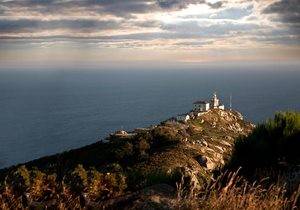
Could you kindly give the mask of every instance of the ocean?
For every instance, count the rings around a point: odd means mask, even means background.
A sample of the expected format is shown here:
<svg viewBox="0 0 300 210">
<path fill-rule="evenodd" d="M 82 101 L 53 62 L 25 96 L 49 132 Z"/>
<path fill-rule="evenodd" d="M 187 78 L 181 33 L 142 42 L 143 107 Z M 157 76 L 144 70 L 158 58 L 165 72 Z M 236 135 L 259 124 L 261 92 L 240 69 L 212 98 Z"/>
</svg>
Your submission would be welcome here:
<svg viewBox="0 0 300 210">
<path fill-rule="evenodd" d="M 90 144 L 106 137 L 109 133 L 120 129 L 131 130 L 138 127 L 145 127 L 156 124 L 171 117 L 191 110 L 193 102 L 200 99 L 209 99 L 215 90 L 227 108 L 230 94 L 232 95 L 232 107 L 242 113 L 246 119 L 255 123 L 261 122 L 267 118 L 272 117 L 276 111 L 285 110 L 300 110 L 300 71 L 294 70 L 222 70 L 218 70 L 166 70 L 162 71 L 154 70 L 80 70 L 48 70 L 42 71 L 14 70 L 0 71 L 0 168 Z"/>
</svg>

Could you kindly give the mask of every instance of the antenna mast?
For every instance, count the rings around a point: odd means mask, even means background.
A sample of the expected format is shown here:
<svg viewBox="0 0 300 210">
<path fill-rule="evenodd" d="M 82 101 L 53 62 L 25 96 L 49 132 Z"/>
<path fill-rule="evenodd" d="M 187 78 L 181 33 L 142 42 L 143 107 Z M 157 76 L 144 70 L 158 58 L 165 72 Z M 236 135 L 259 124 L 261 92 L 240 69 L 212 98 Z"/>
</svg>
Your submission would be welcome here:
<svg viewBox="0 0 300 210">
<path fill-rule="evenodd" d="M 232 109 L 232 94 L 230 94 L 230 112 Z"/>
</svg>

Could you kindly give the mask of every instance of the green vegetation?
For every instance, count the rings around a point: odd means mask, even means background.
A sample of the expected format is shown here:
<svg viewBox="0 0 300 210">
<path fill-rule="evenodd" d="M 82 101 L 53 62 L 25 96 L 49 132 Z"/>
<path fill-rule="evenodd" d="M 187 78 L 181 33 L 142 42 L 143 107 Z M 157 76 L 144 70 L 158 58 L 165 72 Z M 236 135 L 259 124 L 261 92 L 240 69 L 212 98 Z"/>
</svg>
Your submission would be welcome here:
<svg viewBox="0 0 300 210">
<path fill-rule="evenodd" d="M 235 142 L 234 149 L 229 166 L 236 168 L 240 166 L 250 172 L 256 169 L 266 167 L 280 167 L 280 165 L 300 164 L 300 154 L 299 150 L 300 146 L 300 113 L 294 112 L 280 112 L 275 115 L 274 119 L 270 119 L 263 124 L 257 126 L 249 136 L 240 138 Z"/>
</svg>

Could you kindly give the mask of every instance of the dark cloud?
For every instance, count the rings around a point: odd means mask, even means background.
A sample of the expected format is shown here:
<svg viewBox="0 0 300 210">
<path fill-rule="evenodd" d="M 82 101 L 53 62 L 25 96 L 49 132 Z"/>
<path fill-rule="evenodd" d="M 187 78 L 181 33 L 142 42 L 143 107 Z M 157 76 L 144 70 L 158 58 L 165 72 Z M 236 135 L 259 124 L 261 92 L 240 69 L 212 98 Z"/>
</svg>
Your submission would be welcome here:
<svg viewBox="0 0 300 210">
<path fill-rule="evenodd" d="M 12 20 L 11 19 L 5 20 L 1 19 L 0 22 L 0 33 L 11 33 L 32 32 L 36 32 L 42 30 L 64 29 L 75 30 L 78 32 L 89 30 L 92 31 L 96 30 L 96 31 L 108 29 L 113 29 L 121 27 L 121 22 L 114 21 L 110 20 L 109 21 L 89 20 L 80 19 L 78 20 L 53 20 L 49 21 L 37 20 L 26 19 Z"/>
<path fill-rule="evenodd" d="M 300 10 L 300 0 L 281 0 L 276 2 L 275 2 L 267 7 L 264 11 L 266 13 L 279 13 L 284 15 L 289 14 L 295 14 L 295 15 L 299 14 Z"/>
<path fill-rule="evenodd" d="M 133 17 L 133 14 L 144 14 L 159 11 L 179 10 L 186 7 L 191 4 L 207 4 L 214 8 L 219 7 L 219 2 L 213 4 L 209 4 L 204 0 L 74 0 L 70 1 L 60 0 L 11 0 L 9 1 L 0 1 L 0 12 L 6 17 L 0 20 L 0 33 L 20 33 L 24 32 L 31 33 L 47 30 L 61 29 L 68 30 L 77 30 L 77 32 L 84 32 L 97 31 L 107 29 L 122 29 L 122 22 L 112 21 L 86 20 L 81 17 L 88 13 L 90 17 L 94 13 L 101 15 L 108 14 L 124 18 L 125 26 L 145 28 L 155 27 L 159 28 L 162 25 L 157 21 L 149 20 L 145 21 L 141 21 Z M 24 15 L 33 16 L 37 14 L 44 15 L 58 16 L 58 20 L 38 20 L 34 18 L 16 19 L 19 15 L 24 16 Z"/>
<path fill-rule="evenodd" d="M 162 8 L 169 9 L 175 8 L 177 9 L 181 9 L 185 8 L 190 4 L 201 4 L 205 3 L 205 0 L 157 0 L 157 4 Z"/>
<path fill-rule="evenodd" d="M 268 14 L 278 14 L 279 18 L 275 19 L 272 20 L 274 21 L 278 21 L 284 23 L 289 27 L 295 31 L 300 34 L 300 0 L 280 0 L 268 6 L 263 12 L 263 13 Z"/>
<path fill-rule="evenodd" d="M 221 8 L 223 6 L 223 2 L 219 1 L 220 2 L 212 3 L 208 3 L 208 4 L 211 8 L 216 9 Z"/>
<path fill-rule="evenodd" d="M 223 2 L 221 1 L 219 1 L 215 3 L 210 3 L 205 0 L 157 0 L 158 5 L 162 8 L 169 9 L 175 8 L 176 9 L 182 9 L 187 7 L 188 5 L 193 4 L 206 4 L 212 8 L 215 9 L 221 8 L 223 6 Z"/>
<path fill-rule="evenodd" d="M 157 11 L 172 10 L 179 10 L 185 8 L 191 4 L 206 4 L 215 9 L 222 7 L 222 2 L 220 1 L 213 4 L 211 3 L 207 3 L 206 0 L 74 0 L 70 1 L 56 0 L 13 0 L 0 3 L 0 5 L 8 7 L 13 10 L 14 8 L 19 10 L 23 8 L 27 11 L 39 12 L 44 14 L 51 13 L 55 14 L 78 9 L 82 9 L 88 12 L 95 12 L 101 14 L 108 13 L 116 16 L 129 17 L 133 14 L 140 14 L 149 13 Z"/>
<path fill-rule="evenodd" d="M 56 0 L 13 0 L 9 1 L 0 3 L 4 6 L 10 8 L 11 11 L 16 10 L 22 10 L 29 12 L 37 12 L 43 14 L 61 14 L 66 15 L 66 12 L 71 12 L 71 13 L 80 9 L 88 13 L 93 12 L 101 14 L 109 13 L 118 16 L 127 16 L 133 13 L 144 13 L 152 11 L 154 8 L 150 3 L 154 1 L 148 0 L 87 0 L 74 0 L 70 1 Z"/>
</svg>

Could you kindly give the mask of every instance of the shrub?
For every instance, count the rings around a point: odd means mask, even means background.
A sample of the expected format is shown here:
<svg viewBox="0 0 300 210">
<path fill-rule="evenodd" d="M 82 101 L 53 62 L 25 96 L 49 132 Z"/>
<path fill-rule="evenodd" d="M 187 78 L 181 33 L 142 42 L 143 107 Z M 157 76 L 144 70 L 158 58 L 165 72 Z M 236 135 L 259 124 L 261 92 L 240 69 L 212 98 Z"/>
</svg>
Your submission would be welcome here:
<svg viewBox="0 0 300 210">
<path fill-rule="evenodd" d="M 228 165 L 232 167 L 237 167 L 241 166 L 251 171 L 257 168 L 278 166 L 278 163 L 283 161 L 287 163 L 295 164 L 299 164 L 300 158 L 299 147 L 300 149 L 300 113 L 294 112 L 282 112 L 276 114 L 274 118 L 269 120 L 263 124 L 257 126 L 251 134 L 247 137 L 239 138 L 235 143 L 232 157 Z"/>
<path fill-rule="evenodd" d="M 107 165 L 106 165 L 103 170 L 100 171 L 108 173 L 110 172 L 113 173 L 123 173 L 124 170 L 123 170 L 122 166 L 118 163 L 112 163 Z"/>
<path fill-rule="evenodd" d="M 72 192 L 73 192 L 76 194 L 80 194 L 84 192 L 88 184 L 88 174 L 87 172 L 81 164 L 79 164 L 74 170 L 72 173 L 67 176 L 67 180 L 66 181 Z"/>
<path fill-rule="evenodd" d="M 42 196 L 43 196 L 44 189 L 46 184 L 45 181 L 46 175 L 40 171 L 38 170 L 33 170 L 31 173 L 31 180 L 30 193 L 33 198 L 38 198 Z"/>
<path fill-rule="evenodd" d="M 116 196 L 122 194 L 125 189 L 127 188 L 126 181 L 126 177 L 120 173 L 101 173 L 94 169 L 93 169 L 89 171 L 89 173 L 88 194 L 92 200 L 102 200 Z"/>
<path fill-rule="evenodd" d="M 154 146 L 157 147 L 161 147 L 165 146 L 176 145 L 180 140 L 180 135 L 178 135 L 177 131 L 169 127 L 165 126 L 158 126 L 158 127 L 152 130 L 153 142 Z"/>
<path fill-rule="evenodd" d="M 27 168 L 23 165 L 24 166 L 20 166 L 12 175 L 8 177 L 8 182 L 11 186 L 13 190 L 16 194 L 20 194 L 20 195 L 28 190 L 30 186 L 30 173 Z"/>
<path fill-rule="evenodd" d="M 155 170 L 157 171 L 152 171 L 146 175 L 145 180 L 146 178 L 146 185 L 149 186 L 157 184 L 166 183 L 170 184 L 173 183 L 173 184 L 176 182 L 173 182 L 173 174 L 167 172 L 163 170 Z"/>
<path fill-rule="evenodd" d="M 143 155 L 147 153 L 145 152 L 150 149 L 150 146 L 148 142 L 144 139 L 140 139 L 139 143 L 138 144 L 139 154 Z"/>
<path fill-rule="evenodd" d="M 127 141 L 124 141 L 120 143 L 119 144 L 114 151 L 114 155 L 117 160 L 124 160 L 122 159 L 127 158 L 133 155 L 133 147 L 132 143 L 131 143 Z"/>
</svg>

